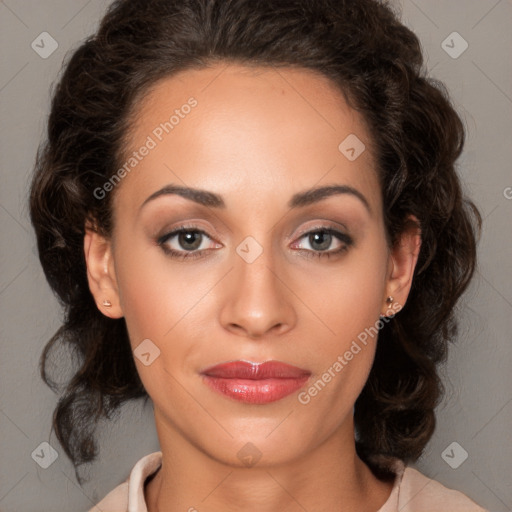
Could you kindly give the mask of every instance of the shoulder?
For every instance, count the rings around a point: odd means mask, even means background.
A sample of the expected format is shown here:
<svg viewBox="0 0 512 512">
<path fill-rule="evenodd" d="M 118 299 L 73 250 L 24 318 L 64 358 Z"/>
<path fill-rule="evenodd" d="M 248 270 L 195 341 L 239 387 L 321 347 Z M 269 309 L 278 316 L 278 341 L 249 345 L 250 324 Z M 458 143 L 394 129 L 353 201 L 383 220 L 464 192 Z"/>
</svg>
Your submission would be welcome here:
<svg viewBox="0 0 512 512">
<path fill-rule="evenodd" d="M 159 451 L 147 455 L 138 460 L 132 469 L 129 476 L 126 480 L 111 491 L 98 503 L 87 512 L 125 512 L 129 511 L 142 512 L 147 512 L 144 496 L 144 484 L 146 479 L 160 469 L 163 454 Z"/>
<path fill-rule="evenodd" d="M 438 512 L 488 512 L 473 501 L 463 493 L 446 487 L 438 481 L 429 478 L 414 468 L 406 467 L 401 480 L 398 496 L 398 509 L 402 512 L 430 512 L 434 510 Z"/>
<path fill-rule="evenodd" d="M 106 510 L 110 512 L 124 512 L 128 511 L 128 504 L 129 484 L 127 479 L 126 481 L 116 487 L 111 491 L 98 503 L 87 512 L 102 512 Z"/>
</svg>

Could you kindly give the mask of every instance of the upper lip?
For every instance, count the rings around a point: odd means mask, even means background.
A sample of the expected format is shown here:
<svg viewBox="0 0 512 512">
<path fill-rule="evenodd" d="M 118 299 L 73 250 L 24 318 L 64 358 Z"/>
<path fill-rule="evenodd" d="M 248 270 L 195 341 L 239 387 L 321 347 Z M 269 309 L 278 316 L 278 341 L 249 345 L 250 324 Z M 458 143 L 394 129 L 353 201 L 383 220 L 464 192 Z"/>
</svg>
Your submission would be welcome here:
<svg viewBox="0 0 512 512">
<path fill-rule="evenodd" d="M 231 361 L 212 366 L 200 372 L 207 376 L 223 378 L 235 378 L 256 380 L 274 378 L 298 378 L 311 375 L 310 371 L 285 363 L 277 361 L 267 361 L 260 363 L 255 363 L 247 361 L 237 360 L 239 361 Z"/>
</svg>

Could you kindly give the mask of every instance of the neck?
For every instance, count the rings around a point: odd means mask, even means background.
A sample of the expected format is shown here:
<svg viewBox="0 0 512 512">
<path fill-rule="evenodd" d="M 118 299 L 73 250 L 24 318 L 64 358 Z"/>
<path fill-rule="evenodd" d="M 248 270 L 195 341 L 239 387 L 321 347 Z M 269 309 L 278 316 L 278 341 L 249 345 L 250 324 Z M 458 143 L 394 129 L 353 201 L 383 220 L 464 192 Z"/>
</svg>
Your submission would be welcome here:
<svg viewBox="0 0 512 512">
<path fill-rule="evenodd" d="M 294 512 L 306 510 L 310 512 L 329 510 L 340 512 L 358 511 L 363 512 L 377 512 L 388 499 L 393 483 L 379 481 L 355 453 L 353 423 L 351 428 L 337 431 L 314 449 L 304 452 L 301 457 L 278 464 L 264 465 L 258 463 L 251 467 L 234 466 L 215 459 L 191 443 L 176 430 L 170 428 L 160 429 L 159 436 L 163 456 L 161 468 L 147 485 L 145 492 L 148 512 L 200 512 L 206 509 L 210 512 L 233 512 L 241 510 L 249 512 Z"/>
</svg>

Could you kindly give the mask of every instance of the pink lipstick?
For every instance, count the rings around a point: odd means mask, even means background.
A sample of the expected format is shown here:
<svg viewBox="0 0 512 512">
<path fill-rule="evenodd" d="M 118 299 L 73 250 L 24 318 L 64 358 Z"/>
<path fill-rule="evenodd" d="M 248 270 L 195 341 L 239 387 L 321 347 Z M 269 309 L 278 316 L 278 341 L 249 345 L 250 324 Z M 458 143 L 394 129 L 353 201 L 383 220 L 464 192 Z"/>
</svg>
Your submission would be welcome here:
<svg viewBox="0 0 512 512">
<path fill-rule="evenodd" d="M 301 388 L 309 378 L 311 372 L 288 364 L 276 361 L 268 361 L 261 363 L 253 363 L 239 360 L 220 364 L 207 368 L 201 372 L 207 385 L 216 391 L 236 400 L 252 404 L 264 404 L 279 400 Z"/>
</svg>

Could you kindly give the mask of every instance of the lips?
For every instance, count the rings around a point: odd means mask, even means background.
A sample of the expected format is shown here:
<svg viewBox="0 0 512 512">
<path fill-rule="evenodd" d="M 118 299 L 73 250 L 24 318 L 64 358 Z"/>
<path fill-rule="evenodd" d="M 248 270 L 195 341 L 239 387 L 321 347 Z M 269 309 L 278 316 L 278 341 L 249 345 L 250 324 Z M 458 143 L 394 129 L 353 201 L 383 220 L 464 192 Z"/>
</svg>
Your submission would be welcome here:
<svg viewBox="0 0 512 512">
<path fill-rule="evenodd" d="M 202 373 L 211 377 L 228 378 L 233 378 L 257 380 L 275 378 L 281 378 L 285 379 L 301 377 L 312 374 L 309 371 L 284 363 L 276 361 L 268 361 L 261 363 L 253 363 L 245 361 L 234 361 L 216 365 L 206 369 Z"/>
<path fill-rule="evenodd" d="M 310 371 L 277 361 L 268 361 L 261 363 L 253 363 L 245 361 L 232 361 L 207 368 L 201 372 L 205 382 L 212 389 L 230 398 L 247 403 L 258 404 L 263 404 L 282 399 L 302 387 L 311 375 Z"/>
</svg>

